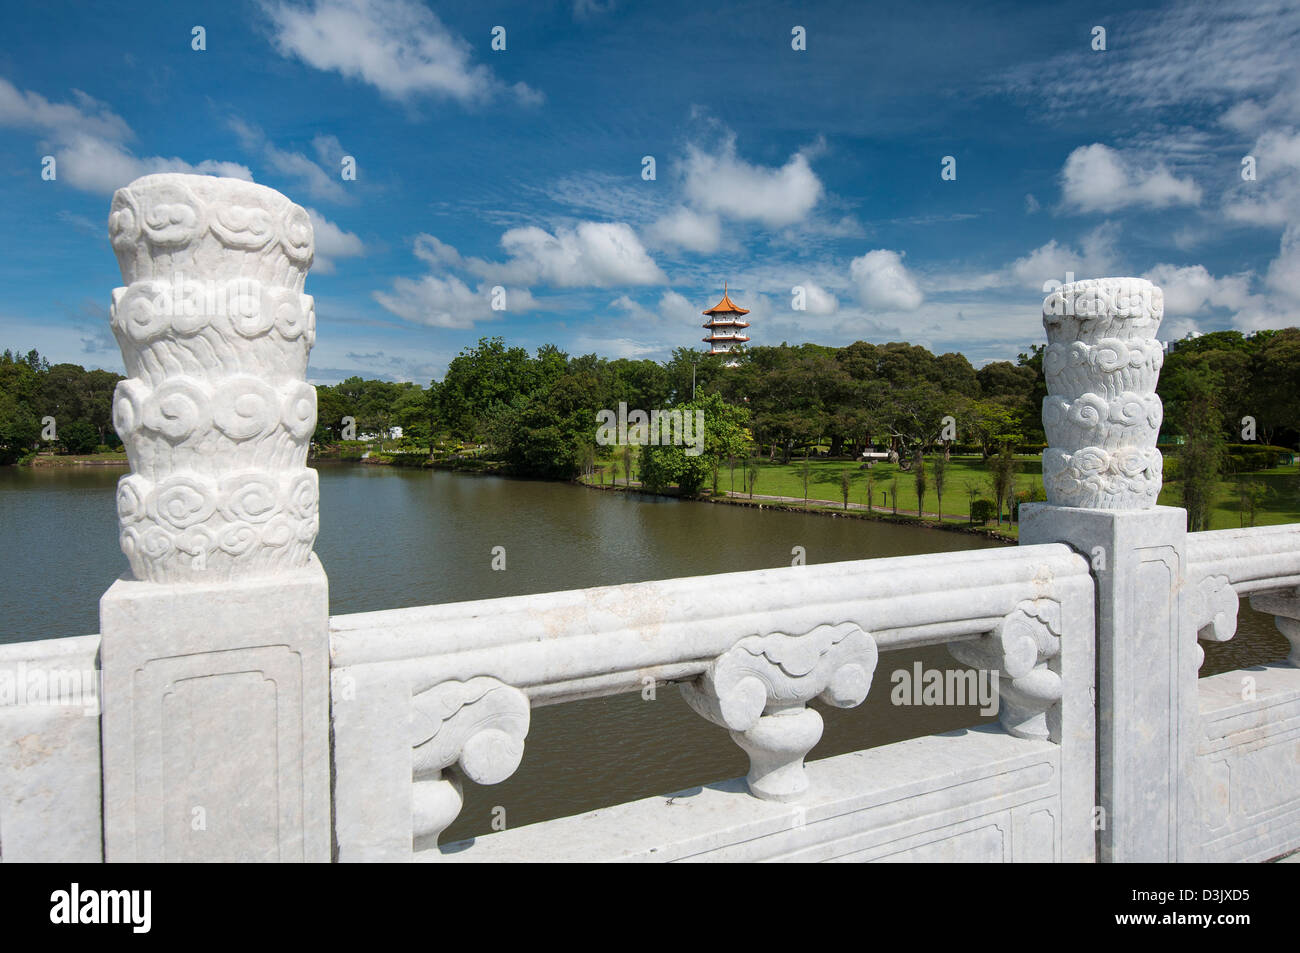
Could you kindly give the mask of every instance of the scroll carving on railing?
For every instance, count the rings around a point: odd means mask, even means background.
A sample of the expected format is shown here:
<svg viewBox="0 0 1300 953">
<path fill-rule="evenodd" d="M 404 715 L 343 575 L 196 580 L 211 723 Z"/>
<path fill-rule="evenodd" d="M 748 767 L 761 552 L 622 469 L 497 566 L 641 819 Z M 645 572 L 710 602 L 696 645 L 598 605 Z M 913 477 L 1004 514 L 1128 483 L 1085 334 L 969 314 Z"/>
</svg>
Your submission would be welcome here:
<svg viewBox="0 0 1300 953">
<path fill-rule="evenodd" d="M 1279 632 L 1289 641 L 1290 649 L 1286 662 L 1293 667 L 1300 668 L 1300 586 L 1289 590 L 1260 592 L 1251 595 L 1250 602 L 1253 609 L 1273 616 Z"/>
<path fill-rule="evenodd" d="M 1193 619 L 1197 632 L 1197 669 L 1204 663 L 1204 650 L 1199 641 L 1222 642 L 1230 640 L 1236 633 L 1240 600 L 1226 575 L 1213 574 L 1202 577 L 1195 587 L 1192 602 Z"/>
<path fill-rule="evenodd" d="M 1046 740 L 1053 737 L 1048 715 L 1053 706 L 1061 700 L 1063 687 L 1060 675 L 1050 669 L 1049 662 L 1060 653 L 1061 607 L 1057 601 L 1049 599 L 1025 600 L 992 632 L 975 640 L 948 644 L 949 652 L 958 660 L 977 669 L 998 672 L 999 720 L 1004 730 L 1015 737 Z"/>
<path fill-rule="evenodd" d="M 440 834 L 458 816 L 463 802 L 461 783 L 456 768 L 473 782 L 486 785 L 499 783 L 512 775 L 521 762 L 530 721 L 530 702 L 524 693 L 491 677 L 480 676 L 464 681 L 445 681 L 412 697 L 413 790 L 412 795 L 413 846 L 418 849 L 435 847 Z"/>
<path fill-rule="evenodd" d="M 1108 278 L 1073 282 L 1062 286 L 1043 301 L 1043 321 L 1049 341 L 1042 360 L 1049 395 L 1043 402 L 1043 423 L 1049 446 L 1043 456 L 1043 479 L 1048 501 L 1055 505 L 1116 510 L 1153 508 L 1162 484 L 1162 454 L 1155 448 L 1164 410 L 1155 390 L 1163 359 L 1162 345 L 1153 338 L 1163 316 L 1162 289 L 1141 278 Z"/>
<path fill-rule="evenodd" d="M 313 257 L 313 228 L 305 210 L 274 190 L 248 182 L 200 175 L 160 174 L 140 178 L 114 194 L 109 221 L 110 236 L 125 284 L 112 295 L 111 327 L 121 349 L 129 377 L 115 389 L 113 423 L 124 443 L 132 473 L 120 480 L 117 496 L 121 546 L 137 579 L 163 583 L 224 580 L 306 567 L 318 529 L 318 476 L 304 464 L 316 421 L 316 393 L 304 378 L 316 328 L 313 298 L 301 292 Z"/>
<path fill-rule="evenodd" d="M 710 664 L 704 675 L 680 686 L 685 699 L 700 715 L 729 730 L 733 739 L 749 755 L 751 767 L 747 779 L 752 794 L 766 800 L 787 801 L 796 799 L 809 788 L 803 759 L 821 738 L 823 718 L 806 704 L 815 697 L 838 708 L 855 707 L 867 698 L 879 654 L 874 639 L 854 623 L 823 624 L 800 636 L 777 632 L 746 637 Z"/>
</svg>

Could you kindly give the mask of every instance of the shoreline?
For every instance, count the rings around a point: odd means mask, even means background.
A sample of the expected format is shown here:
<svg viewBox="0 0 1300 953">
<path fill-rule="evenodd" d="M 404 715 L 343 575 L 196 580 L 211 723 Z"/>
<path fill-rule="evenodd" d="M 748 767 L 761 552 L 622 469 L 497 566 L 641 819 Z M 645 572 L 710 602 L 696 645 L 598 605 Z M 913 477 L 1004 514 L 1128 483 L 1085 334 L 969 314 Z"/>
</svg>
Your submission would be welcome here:
<svg viewBox="0 0 1300 953">
<path fill-rule="evenodd" d="M 596 491 L 636 493 L 702 503 L 737 506 L 840 518 L 879 521 L 899 525 L 979 536 L 1010 545 L 1018 545 L 1018 539 L 994 529 L 988 529 L 967 524 L 941 522 L 900 514 L 884 513 L 864 509 L 862 504 L 851 504 L 852 508 L 845 510 L 832 501 L 810 501 L 808 507 L 801 502 L 764 499 L 752 499 L 724 496 L 711 496 L 685 497 L 672 493 L 657 493 L 641 488 L 614 484 L 608 485 L 591 484 L 579 479 L 570 482 Z M 816 502 L 827 505 L 812 506 Z"/>
</svg>

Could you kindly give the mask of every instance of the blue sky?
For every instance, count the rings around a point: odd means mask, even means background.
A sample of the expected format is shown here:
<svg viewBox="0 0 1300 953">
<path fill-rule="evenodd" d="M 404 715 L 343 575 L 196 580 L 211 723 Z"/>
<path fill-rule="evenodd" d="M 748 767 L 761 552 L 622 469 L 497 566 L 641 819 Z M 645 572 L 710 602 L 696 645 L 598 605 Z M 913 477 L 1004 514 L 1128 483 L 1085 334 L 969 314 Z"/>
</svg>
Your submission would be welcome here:
<svg viewBox="0 0 1300 953">
<path fill-rule="evenodd" d="M 976 364 L 1013 357 L 1043 336 L 1039 318 L 1044 282 L 1107 275 L 1147 275 L 1166 289 L 1165 338 L 1232 327 L 1244 330 L 1300 324 L 1300 5 L 1263 2 L 1017 4 L 562 2 L 425 4 L 416 0 L 236 0 L 227 4 L 5 3 L 0 51 L 1 346 L 38 349 L 52 360 L 122 370 L 106 315 L 111 289 L 122 282 L 105 233 L 111 191 L 140 175 L 169 170 L 236 175 L 275 187 L 312 211 L 318 258 L 308 280 L 320 323 L 309 376 L 319 384 L 354 375 L 428 383 L 460 349 L 489 334 L 532 348 L 550 341 L 575 354 L 665 358 L 674 346 L 701 347 L 701 311 L 718 301 L 723 280 L 752 315 L 754 344 L 903 340 L 964 353 Z M 341 179 L 342 156 L 355 157 L 356 181 Z M 57 158 L 57 179 L 41 179 L 44 155 Z M 492 287 L 506 288 L 506 310 L 491 309 Z M 192 50 L 193 26 L 205 28 L 206 51 Z M 956 179 L 941 179 L 943 157 L 955 158 Z M 805 28 L 806 50 L 791 49 L 795 26 Z M 1105 27 L 1106 50 L 1093 50 L 1095 26 Z M 643 156 L 655 157 L 655 179 L 643 179 Z M 1243 157 L 1254 157 L 1255 180 L 1242 179 Z M 496 26 L 505 27 L 505 50 L 491 49 Z M 805 310 L 792 308 L 794 286 L 804 288 Z"/>
</svg>

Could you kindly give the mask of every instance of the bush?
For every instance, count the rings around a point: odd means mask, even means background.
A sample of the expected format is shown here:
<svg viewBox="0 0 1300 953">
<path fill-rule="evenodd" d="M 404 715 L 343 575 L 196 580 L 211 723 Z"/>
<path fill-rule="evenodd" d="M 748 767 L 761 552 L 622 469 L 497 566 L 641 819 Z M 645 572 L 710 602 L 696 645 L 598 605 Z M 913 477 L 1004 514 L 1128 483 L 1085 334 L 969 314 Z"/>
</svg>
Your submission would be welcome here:
<svg viewBox="0 0 1300 953">
<path fill-rule="evenodd" d="M 1227 447 L 1229 466 L 1233 472 L 1252 472 L 1276 467 L 1281 460 L 1290 458 L 1294 452 L 1287 448 L 1260 444 L 1229 444 Z"/>
<path fill-rule="evenodd" d="M 1022 503 L 1031 502 L 1046 502 L 1046 494 L 1044 488 L 1039 484 L 1035 483 L 1030 489 L 1020 491 L 1014 495 L 1011 506 L 1011 520 L 1019 522 L 1019 508 Z"/>
<path fill-rule="evenodd" d="M 973 502 L 971 509 L 972 520 L 976 523 L 985 523 L 992 519 L 995 515 L 993 501 L 985 499 L 978 499 Z"/>
<path fill-rule="evenodd" d="M 62 452 L 66 454 L 89 454 L 94 452 L 98 444 L 98 433 L 95 427 L 87 422 L 78 420 L 58 429 L 58 443 Z"/>
</svg>

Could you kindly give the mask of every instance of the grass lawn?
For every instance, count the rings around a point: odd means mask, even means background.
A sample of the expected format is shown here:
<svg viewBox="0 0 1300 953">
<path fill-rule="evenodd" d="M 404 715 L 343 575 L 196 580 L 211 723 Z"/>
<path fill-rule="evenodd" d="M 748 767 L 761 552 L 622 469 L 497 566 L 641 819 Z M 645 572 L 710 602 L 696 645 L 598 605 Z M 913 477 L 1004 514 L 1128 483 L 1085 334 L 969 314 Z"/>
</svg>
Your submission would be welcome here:
<svg viewBox="0 0 1300 953">
<path fill-rule="evenodd" d="M 915 471 L 902 471 L 896 464 L 878 463 L 869 471 L 861 469 L 857 461 L 809 459 L 807 498 L 841 502 L 841 476 L 847 470 L 850 476 L 850 503 L 865 503 L 869 479 L 875 507 L 892 512 L 893 479 L 898 476 L 898 513 L 916 515 Z M 979 457 L 953 457 L 946 466 L 943 505 L 945 516 L 964 519 L 970 508 L 969 488 L 975 487 L 979 498 L 991 499 L 990 476 Z M 804 460 L 792 460 L 788 465 L 760 463 L 754 494 L 804 498 Z M 1036 456 L 1017 456 L 1021 468 L 1015 478 L 1016 490 L 1027 490 L 1041 483 L 1041 460 Z M 926 469 L 927 488 L 924 500 L 926 513 L 936 513 L 938 500 L 934 490 L 933 463 L 927 458 Z M 731 489 L 730 472 L 724 469 L 719 480 L 719 490 Z M 736 489 L 743 487 L 742 469 L 736 468 Z"/>
<path fill-rule="evenodd" d="M 1265 486 L 1265 495 L 1258 507 L 1255 517 L 1255 525 L 1272 525 L 1288 523 L 1300 523 L 1300 466 L 1291 465 L 1234 476 L 1220 482 L 1215 504 L 1212 510 L 1209 529 L 1236 528 L 1243 525 L 1239 486 L 1248 481 L 1257 481 Z M 1165 483 L 1159 498 L 1160 505 L 1181 506 L 1179 483 Z"/>
<path fill-rule="evenodd" d="M 913 471 L 901 471 L 897 464 L 877 463 L 871 471 L 863 470 L 856 461 L 811 458 L 808 462 L 807 498 L 841 504 L 840 476 L 847 470 L 850 477 L 850 504 L 865 504 L 869 478 L 874 505 L 877 512 L 892 512 L 893 477 L 898 476 L 898 514 L 915 516 L 918 508 Z M 1255 515 L 1256 526 L 1300 522 L 1300 467 L 1294 465 L 1230 477 L 1222 482 L 1211 517 L 1211 529 L 1235 528 L 1242 524 L 1240 485 L 1256 479 L 1267 489 Z M 979 456 L 953 456 L 946 468 L 943 504 L 945 522 L 965 522 L 971 499 L 968 490 L 974 487 L 978 498 L 991 499 L 990 475 Z M 803 459 L 793 459 L 787 464 L 760 462 L 754 495 L 787 497 L 802 501 L 805 496 Z M 1017 492 L 1041 485 L 1041 457 L 1018 454 L 1020 469 L 1014 478 Z M 725 465 L 719 475 L 718 490 L 742 492 L 745 479 L 742 463 L 738 461 L 733 474 Z M 925 510 L 932 520 L 938 503 L 934 490 L 933 461 L 927 458 Z M 1177 482 L 1166 482 L 1159 498 L 1160 505 L 1180 506 L 1180 487 Z M 615 466 L 618 480 L 623 480 L 622 447 L 617 447 L 614 461 L 603 461 L 607 483 Z"/>
<path fill-rule="evenodd" d="M 127 457 L 124 450 L 119 450 L 100 453 L 63 455 L 50 453 L 40 453 L 31 458 L 29 465 L 35 467 L 56 467 L 95 464 L 127 464 Z"/>
</svg>

